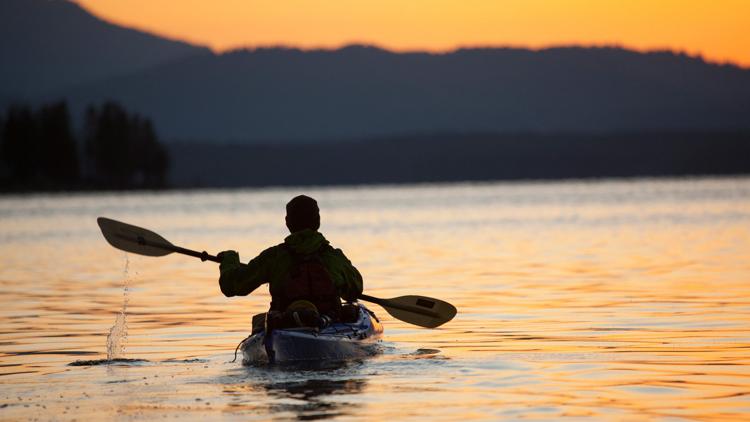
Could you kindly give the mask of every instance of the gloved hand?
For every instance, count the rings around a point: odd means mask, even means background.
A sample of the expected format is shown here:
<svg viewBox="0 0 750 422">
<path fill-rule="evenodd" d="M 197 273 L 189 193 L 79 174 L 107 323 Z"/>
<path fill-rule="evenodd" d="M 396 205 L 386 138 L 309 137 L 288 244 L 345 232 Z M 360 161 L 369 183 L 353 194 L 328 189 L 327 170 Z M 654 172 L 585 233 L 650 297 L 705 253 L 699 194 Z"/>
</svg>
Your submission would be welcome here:
<svg viewBox="0 0 750 422">
<path fill-rule="evenodd" d="M 352 302 L 356 301 L 358 297 L 361 292 L 355 287 L 350 285 L 348 285 L 343 289 L 344 290 L 339 292 L 341 297 L 346 301 L 348 302 Z"/>
<path fill-rule="evenodd" d="M 231 270 L 237 268 L 241 265 L 240 262 L 240 258 L 238 252 L 230 250 L 220 252 L 217 256 L 221 261 L 220 266 L 220 272 L 223 273 L 228 270 Z"/>
</svg>

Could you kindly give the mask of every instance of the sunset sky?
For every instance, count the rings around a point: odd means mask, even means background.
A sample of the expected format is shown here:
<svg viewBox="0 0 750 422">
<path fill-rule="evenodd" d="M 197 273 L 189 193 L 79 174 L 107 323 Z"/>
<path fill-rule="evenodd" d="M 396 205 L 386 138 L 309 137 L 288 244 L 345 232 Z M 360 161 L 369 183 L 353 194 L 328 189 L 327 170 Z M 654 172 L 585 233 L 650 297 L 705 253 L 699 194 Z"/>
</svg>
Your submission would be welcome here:
<svg viewBox="0 0 750 422">
<path fill-rule="evenodd" d="M 589 45 L 616 44 L 640 50 L 669 49 L 702 55 L 711 61 L 730 61 L 750 68 L 750 1 L 746 0 L 499 0 L 282 0 L 265 1 L 243 0 L 77 0 L 81 5 L 98 16 L 117 23 L 208 46 L 219 52 L 240 47 L 283 45 L 306 48 L 339 46 L 351 43 L 373 44 L 396 51 L 413 50 L 445 51 L 464 46 L 504 46 L 539 47 L 576 44 Z"/>
</svg>

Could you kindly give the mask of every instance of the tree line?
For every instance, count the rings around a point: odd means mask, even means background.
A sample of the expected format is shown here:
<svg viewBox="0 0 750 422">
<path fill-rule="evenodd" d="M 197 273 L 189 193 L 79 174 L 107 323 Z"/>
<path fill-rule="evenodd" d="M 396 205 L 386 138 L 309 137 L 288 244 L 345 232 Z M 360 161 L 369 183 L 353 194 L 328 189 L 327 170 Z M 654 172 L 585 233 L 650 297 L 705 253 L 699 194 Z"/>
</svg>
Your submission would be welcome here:
<svg viewBox="0 0 750 422">
<path fill-rule="evenodd" d="M 37 110 L 26 104 L 11 105 L 0 119 L 0 190 L 8 192 L 19 191 L 40 191 L 102 189 L 112 190 L 131 189 L 155 189 L 167 187 L 168 152 L 160 143 L 151 120 L 127 111 L 120 105 L 114 102 L 106 102 L 98 106 L 90 105 L 85 111 L 82 128 L 77 131 L 73 127 L 69 109 L 65 101 L 41 105 Z"/>
</svg>

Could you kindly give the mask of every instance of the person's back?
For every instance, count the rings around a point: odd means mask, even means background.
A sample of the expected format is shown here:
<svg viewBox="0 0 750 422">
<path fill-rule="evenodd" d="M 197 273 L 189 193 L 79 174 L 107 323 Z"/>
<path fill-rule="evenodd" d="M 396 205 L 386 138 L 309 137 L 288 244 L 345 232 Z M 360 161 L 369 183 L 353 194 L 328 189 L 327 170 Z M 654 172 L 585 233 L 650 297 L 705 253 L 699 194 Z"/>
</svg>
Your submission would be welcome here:
<svg viewBox="0 0 750 422">
<path fill-rule="evenodd" d="M 317 203 L 314 199 L 302 195 L 292 199 L 287 205 L 286 224 L 291 233 L 282 243 L 267 249 L 246 264 L 241 264 L 236 251 L 225 251 L 218 255 L 221 259 L 219 283 L 223 294 L 228 297 L 248 295 L 264 283 L 268 283 L 272 299 L 270 311 L 280 315 L 296 310 L 304 310 L 307 314 L 324 315 L 328 318 L 336 319 L 340 317 L 341 297 L 350 302 L 354 300 L 362 293 L 362 277 L 340 249 L 334 249 L 318 230 L 320 225 L 320 218 Z M 300 325 L 299 316 L 295 314 L 295 318 Z"/>
</svg>

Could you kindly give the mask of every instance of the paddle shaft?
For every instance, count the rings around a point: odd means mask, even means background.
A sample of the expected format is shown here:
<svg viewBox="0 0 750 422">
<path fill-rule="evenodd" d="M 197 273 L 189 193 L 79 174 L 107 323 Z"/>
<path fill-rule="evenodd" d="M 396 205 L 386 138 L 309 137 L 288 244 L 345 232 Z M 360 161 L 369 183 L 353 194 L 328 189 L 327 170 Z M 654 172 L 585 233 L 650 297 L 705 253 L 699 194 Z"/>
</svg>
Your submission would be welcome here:
<svg viewBox="0 0 750 422">
<path fill-rule="evenodd" d="M 199 252 L 181 247 L 173 246 L 175 252 L 195 257 L 199 258 L 203 261 L 212 261 L 217 263 L 221 263 L 221 260 L 217 257 L 209 254 L 205 251 Z"/>
</svg>

